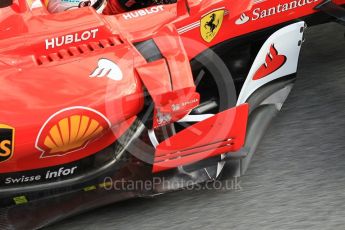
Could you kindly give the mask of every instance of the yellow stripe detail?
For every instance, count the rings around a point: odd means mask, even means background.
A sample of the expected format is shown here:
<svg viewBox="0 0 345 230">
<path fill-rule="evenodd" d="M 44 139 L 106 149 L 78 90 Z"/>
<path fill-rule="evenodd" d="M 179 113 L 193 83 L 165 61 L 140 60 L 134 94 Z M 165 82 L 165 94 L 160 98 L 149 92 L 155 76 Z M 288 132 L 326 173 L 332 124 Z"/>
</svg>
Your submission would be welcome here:
<svg viewBox="0 0 345 230">
<path fill-rule="evenodd" d="M 69 143 L 70 135 L 70 131 L 69 127 L 68 118 L 64 118 L 66 119 L 62 119 L 59 123 L 59 126 L 61 134 L 62 140 L 64 144 L 64 145 L 68 145 Z"/>
<path fill-rule="evenodd" d="M 81 140 L 85 133 L 88 127 L 88 124 L 90 119 L 88 117 L 84 116 L 82 116 L 81 123 L 77 138 L 76 137 L 77 141 Z"/>
<path fill-rule="evenodd" d="M 83 140 L 87 140 L 91 138 L 94 135 L 92 135 L 99 125 L 99 123 L 97 121 L 93 120 L 92 120 L 88 128 L 88 129 L 85 134 L 83 138 Z"/>
<path fill-rule="evenodd" d="M 81 116 L 79 115 L 75 115 L 70 118 L 70 143 L 72 143 L 76 142 L 76 141 L 78 134 L 80 124 Z"/>
<path fill-rule="evenodd" d="M 99 184 L 99 187 L 102 188 L 107 188 L 112 187 L 113 183 L 111 182 L 106 182 Z"/>
<path fill-rule="evenodd" d="M 24 196 L 20 196 L 18 197 L 14 197 L 13 199 L 16 205 L 18 205 L 28 203 L 28 201 L 26 197 Z"/>
<path fill-rule="evenodd" d="M 93 186 L 89 186 L 84 188 L 83 190 L 86 192 L 94 190 L 98 189 L 97 188 L 94 184 Z"/>
<path fill-rule="evenodd" d="M 50 131 L 50 134 L 52 138 L 58 147 L 64 146 L 63 145 L 63 143 L 61 138 L 60 133 L 58 129 L 57 125 L 54 125 Z"/>
<path fill-rule="evenodd" d="M 48 135 L 45 139 L 44 144 L 45 146 L 52 150 L 53 149 L 57 147 L 54 142 L 53 142 L 49 136 Z"/>
</svg>

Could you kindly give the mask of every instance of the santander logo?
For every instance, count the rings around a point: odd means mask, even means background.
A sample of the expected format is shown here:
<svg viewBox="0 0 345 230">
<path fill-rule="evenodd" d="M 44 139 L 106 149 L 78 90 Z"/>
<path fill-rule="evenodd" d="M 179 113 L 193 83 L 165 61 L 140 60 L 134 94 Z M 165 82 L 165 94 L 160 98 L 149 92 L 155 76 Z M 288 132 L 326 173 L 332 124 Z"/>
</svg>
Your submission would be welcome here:
<svg viewBox="0 0 345 230">
<path fill-rule="evenodd" d="M 255 73 L 253 79 L 254 80 L 258 80 L 263 78 L 273 73 L 279 69 L 286 63 L 287 59 L 288 58 L 284 55 L 279 55 L 277 50 L 273 44 L 270 48 L 270 52 L 267 54 L 265 63 L 262 65 L 260 67 Z"/>
<path fill-rule="evenodd" d="M 295 10 L 295 12 L 294 12 L 290 14 L 300 13 L 296 11 L 301 8 L 307 6 L 311 8 L 313 8 L 314 7 L 310 5 L 315 5 L 319 3 L 320 0 L 292 0 L 292 1 L 285 3 L 280 3 L 276 5 L 269 8 L 265 8 L 259 7 L 255 8 L 250 12 L 243 13 L 235 22 L 236 25 L 241 25 L 246 23 L 250 21 L 254 21 L 281 14 Z M 265 0 L 254 0 L 254 5 L 261 3 L 268 2 Z"/>
</svg>

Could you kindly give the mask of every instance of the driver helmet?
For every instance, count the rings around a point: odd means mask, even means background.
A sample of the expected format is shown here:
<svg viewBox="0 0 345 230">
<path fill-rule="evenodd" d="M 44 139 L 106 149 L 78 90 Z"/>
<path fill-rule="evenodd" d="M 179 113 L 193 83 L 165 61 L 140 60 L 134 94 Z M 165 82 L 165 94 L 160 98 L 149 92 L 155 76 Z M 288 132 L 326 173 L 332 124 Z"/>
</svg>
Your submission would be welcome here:
<svg viewBox="0 0 345 230">
<path fill-rule="evenodd" d="M 45 3 L 49 12 L 54 13 L 76 9 L 89 6 L 93 7 L 98 13 L 102 13 L 107 4 L 107 0 L 45 0 Z"/>
</svg>

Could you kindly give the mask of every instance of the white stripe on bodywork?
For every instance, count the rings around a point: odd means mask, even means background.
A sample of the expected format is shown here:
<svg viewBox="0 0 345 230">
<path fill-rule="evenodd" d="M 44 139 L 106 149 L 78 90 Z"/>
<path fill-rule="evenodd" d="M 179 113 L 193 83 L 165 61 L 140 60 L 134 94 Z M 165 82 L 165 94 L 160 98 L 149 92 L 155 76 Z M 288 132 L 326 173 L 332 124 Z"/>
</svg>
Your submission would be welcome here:
<svg viewBox="0 0 345 230">
<path fill-rule="evenodd" d="M 194 29 L 198 27 L 200 27 L 200 21 L 193 23 L 188 25 L 184 27 L 179 28 L 178 31 L 179 34 L 187 32 Z"/>
<path fill-rule="evenodd" d="M 248 98 L 257 90 L 264 85 L 272 81 L 285 76 L 296 73 L 297 69 L 299 56 L 301 47 L 301 43 L 303 39 L 303 32 L 302 28 L 306 27 L 304 22 L 298 22 L 285 27 L 279 30 L 269 37 L 262 47 L 257 56 L 254 62 L 243 86 L 238 99 L 237 105 L 239 105 L 247 102 Z M 256 72 L 265 62 L 266 58 L 270 51 L 270 48 L 273 44 L 280 55 L 285 55 L 287 59 L 284 65 L 274 72 L 262 78 L 257 80 L 252 80 Z"/>
</svg>

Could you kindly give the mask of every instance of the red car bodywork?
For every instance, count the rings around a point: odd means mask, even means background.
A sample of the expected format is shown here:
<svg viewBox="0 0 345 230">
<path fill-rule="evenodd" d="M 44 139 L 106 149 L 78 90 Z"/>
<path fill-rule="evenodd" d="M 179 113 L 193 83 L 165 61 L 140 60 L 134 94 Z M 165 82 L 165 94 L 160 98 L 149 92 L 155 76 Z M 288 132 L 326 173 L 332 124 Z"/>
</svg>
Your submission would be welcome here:
<svg viewBox="0 0 345 230">
<path fill-rule="evenodd" d="M 315 13 L 314 9 L 322 0 L 269 0 L 263 1 L 188 0 L 188 9 L 184 1 L 180 1 L 176 4 L 158 6 L 112 16 L 98 15 L 94 10 L 87 8 L 56 14 L 49 14 L 45 8 L 31 8 L 24 0 L 20 0 L 9 7 L 1 9 L 0 36 L 0 84 L 1 94 L 0 123 L 11 127 L 15 130 L 13 155 L 1 163 L 0 173 L 4 173 L 42 168 L 72 162 L 94 154 L 117 140 L 130 126 L 144 106 L 144 85 L 149 92 L 155 104 L 155 111 L 171 112 L 175 121 L 187 114 L 189 110 L 197 105 L 198 99 L 189 65 L 189 61 L 208 48 L 233 38 Z M 133 44 L 153 38 L 166 60 L 148 63 L 138 51 Z M 115 80 L 100 76 L 92 78 L 102 59 L 111 60 L 119 66 L 122 72 L 121 80 Z M 219 30 L 210 35 L 203 34 L 204 25 L 202 19 L 215 11 L 223 16 Z M 180 111 L 171 111 L 171 105 L 191 101 L 195 102 Z M 82 134 L 71 127 L 75 123 L 79 128 L 84 120 L 85 124 Z M 345 0 L 335 0 L 336 5 L 345 5 Z M 76 145 L 68 145 L 76 137 Z M 60 148 L 67 144 L 69 148 Z M 163 146 L 159 151 L 166 151 Z M 194 159 L 183 163 L 191 163 Z M 241 147 L 242 139 L 237 149 Z M 154 171 L 158 171 L 156 164 Z"/>
</svg>

